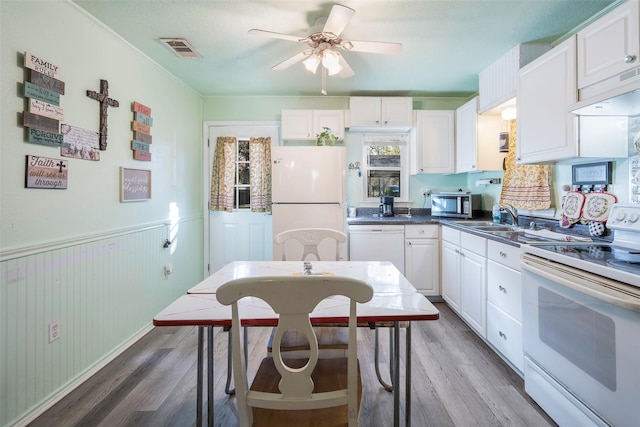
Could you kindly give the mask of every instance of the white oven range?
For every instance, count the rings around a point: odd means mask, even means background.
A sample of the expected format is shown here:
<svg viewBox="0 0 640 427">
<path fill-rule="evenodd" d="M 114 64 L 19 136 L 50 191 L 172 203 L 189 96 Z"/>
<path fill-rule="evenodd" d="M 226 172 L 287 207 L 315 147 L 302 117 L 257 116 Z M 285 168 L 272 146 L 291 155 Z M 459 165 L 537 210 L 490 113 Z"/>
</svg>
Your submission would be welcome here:
<svg viewBox="0 0 640 427">
<path fill-rule="evenodd" d="M 615 204 L 610 214 L 607 227 L 615 231 L 613 243 L 599 243 L 567 242 L 522 246 L 525 252 L 522 256 L 523 316 L 523 344 L 525 355 L 525 390 L 560 426 L 637 426 L 640 418 L 640 290 L 640 205 Z"/>
</svg>

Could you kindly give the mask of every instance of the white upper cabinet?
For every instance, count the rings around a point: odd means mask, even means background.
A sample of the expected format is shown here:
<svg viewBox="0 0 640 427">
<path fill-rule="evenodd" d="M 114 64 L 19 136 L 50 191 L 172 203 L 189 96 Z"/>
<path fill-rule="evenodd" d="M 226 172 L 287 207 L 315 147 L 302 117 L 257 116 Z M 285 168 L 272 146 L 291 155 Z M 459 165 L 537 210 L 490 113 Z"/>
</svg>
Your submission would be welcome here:
<svg viewBox="0 0 640 427">
<path fill-rule="evenodd" d="M 333 134 L 337 135 L 339 140 L 344 139 L 344 110 L 282 110 L 281 117 L 282 140 L 315 140 L 317 135 L 326 127 L 330 128 Z"/>
<path fill-rule="evenodd" d="M 639 15 L 638 0 L 632 0 L 624 3 L 582 30 L 578 32 L 578 51 L 577 55 L 578 61 L 577 73 L 578 77 L 577 86 L 581 89 L 616 75 L 639 67 L 640 43 Z"/>
<path fill-rule="evenodd" d="M 550 49 L 550 45 L 545 43 L 522 43 L 514 47 L 509 51 L 484 69 L 479 72 L 479 91 L 480 95 L 479 106 L 479 111 L 481 114 L 493 109 L 510 100 L 516 96 L 518 76 L 519 69 Z"/>
<path fill-rule="evenodd" d="M 455 128 L 454 110 L 415 110 L 416 134 L 416 157 L 415 168 L 412 169 L 412 173 L 455 173 L 455 140 L 454 136 Z"/>
<path fill-rule="evenodd" d="M 407 129 L 411 128 L 412 124 L 413 99 L 409 97 L 350 97 L 349 105 L 350 123 L 351 128 L 363 127 L 368 128 L 402 128 Z"/>
<path fill-rule="evenodd" d="M 500 115 L 478 115 L 478 97 L 475 97 L 456 110 L 455 126 L 456 132 L 455 140 L 456 154 L 456 173 L 487 171 L 502 170 L 503 154 L 499 152 L 499 140 L 500 132 L 503 122 Z"/>
<path fill-rule="evenodd" d="M 576 102 L 577 98 L 575 60 L 576 43 L 574 35 L 520 70 L 517 97 L 517 128 L 516 159 L 518 163 L 530 163 L 551 162 L 578 156 L 578 143 L 576 134 L 577 120 L 576 116 L 568 112 L 568 107 Z"/>
</svg>

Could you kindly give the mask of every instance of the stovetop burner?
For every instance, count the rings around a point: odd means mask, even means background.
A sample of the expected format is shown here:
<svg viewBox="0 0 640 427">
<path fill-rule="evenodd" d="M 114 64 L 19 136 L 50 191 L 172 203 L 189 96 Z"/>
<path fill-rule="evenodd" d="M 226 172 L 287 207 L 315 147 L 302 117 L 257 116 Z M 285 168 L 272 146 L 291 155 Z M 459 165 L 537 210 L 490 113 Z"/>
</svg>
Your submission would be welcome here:
<svg viewBox="0 0 640 427">
<path fill-rule="evenodd" d="M 526 252 L 614 280 L 640 287 L 640 205 L 625 205 L 617 204 L 612 207 L 607 223 L 607 227 L 615 231 L 613 243 L 597 242 L 550 242 L 542 244 L 528 245 Z"/>
</svg>

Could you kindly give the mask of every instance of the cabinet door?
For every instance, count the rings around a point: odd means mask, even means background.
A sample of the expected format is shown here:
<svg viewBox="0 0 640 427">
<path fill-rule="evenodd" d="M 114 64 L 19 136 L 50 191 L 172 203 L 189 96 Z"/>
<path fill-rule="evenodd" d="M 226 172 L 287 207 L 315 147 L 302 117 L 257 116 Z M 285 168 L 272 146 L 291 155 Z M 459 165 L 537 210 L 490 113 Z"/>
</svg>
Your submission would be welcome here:
<svg viewBox="0 0 640 427">
<path fill-rule="evenodd" d="M 454 110 L 417 110 L 416 115 L 417 139 L 417 155 L 416 172 L 421 173 L 455 173 L 454 140 Z"/>
<path fill-rule="evenodd" d="M 461 312 L 462 316 L 476 331 L 481 337 L 486 337 L 486 258 L 465 250 L 461 250 L 460 263 Z"/>
<path fill-rule="evenodd" d="M 517 96 L 518 108 L 516 156 L 517 163 L 530 163 L 554 161 L 578 156 L 578 144 L 575 130 L 577 119 L 575 115 L 568 113 L 568 106 L 576 102 L 577 98 L 575 67 L 575 37 L 572 37 L 521 69 Z"/>
<path fill-rule="evenodd" d="M 405 274 L 407 278 L 419 292 L 425 295 L 432 296 L 440 295 L 439 288 L 439 268 L 440 262 L 438 239 L 405 239 Z"/>
<path fill-rule="evenodd" d="M 350 126 L 354 127 L 358 126 L 373 127 L 381 125 L 381 97 L 350 97 L 349 104 L 350 122 Z"/>
<path fill-rule="evenodd" d="M 452 244 L 447 241 L 443 241 L 441 251 L 441 283 L 442 297 L 449 305 L 453 310 L 459 313 L 461 312 L 460 299 L 460 250 L 458 246 Z"/>
<path fill-rule="evenodd" d="M 477 114 L 478 100 L 477 96 L 456 110 L 456 118 L 455 125 L 456 133 L 455 137 L 456 155 L 456 173 L 470 172 L 477 170 L 477 132 L 478 116 Z"/>
<path fill-rule="evenodd" d="M 344 110 L 313 110 L 313 122 L 314 130 L 313 134 L 314 138 L 318 134 L 322 132 L 324 127 L 329 128 L 334 135 L 338 136 L 339 141 L 344 139 Z"/>
<path fill-rule="evenodd" d="M 315 134 L 313 128 L 313 110 L 282 110 L 281 115 L 281 131 L 283 140 L 315 140 Z"/>
<path fill-rule="evenodd" d="M 381 100 L 381 125 L 384 127 L 405 127 L 410 128 L 412 124 L 413 107 L 412 98 L 404 97 L 383 97 Z"/>
<path fill-rule="evenodd" d="M 628 1 L 584 29 L 578 32 L 578 51 L 577 55 L 578 61 L 578 88 L 583 88 L 597 82 L 638 66 L 638 57 L 640 53 L 639 20 L 638 1 Z"/>
</svg>

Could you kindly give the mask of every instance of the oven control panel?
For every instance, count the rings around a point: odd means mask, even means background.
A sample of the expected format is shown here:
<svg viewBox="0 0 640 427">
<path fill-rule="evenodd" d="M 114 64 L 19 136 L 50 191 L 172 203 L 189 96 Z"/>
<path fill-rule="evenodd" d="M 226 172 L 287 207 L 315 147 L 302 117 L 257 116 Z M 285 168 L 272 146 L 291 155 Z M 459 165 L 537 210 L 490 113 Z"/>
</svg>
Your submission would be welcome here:
<svg viewBox="0 0 640 427">
<path fill-rule="evenodd" d="M 636 204 L 614 204 L 610 213 L 606 224 L 608 228 L 616 230 L 622 230 L 636 232 L 640 232 L 640 205 Z"/>
</svg>

